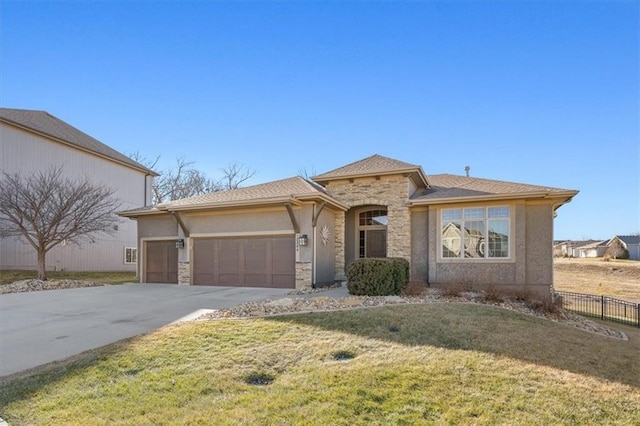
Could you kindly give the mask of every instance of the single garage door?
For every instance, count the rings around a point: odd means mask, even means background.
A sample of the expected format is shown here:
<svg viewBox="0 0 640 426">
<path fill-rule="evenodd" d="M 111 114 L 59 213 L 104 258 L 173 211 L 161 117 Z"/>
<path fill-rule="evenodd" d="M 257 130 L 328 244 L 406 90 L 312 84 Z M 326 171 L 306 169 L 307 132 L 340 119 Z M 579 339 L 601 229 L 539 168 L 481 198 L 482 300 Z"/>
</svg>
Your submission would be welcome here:
<svg viewBox="0 0 640 426">
<path fill-rule="evenodd" d="M 294 237 L 283 237 L 227 238 L 193 239 L 193 284 L 200 285 L 239 286 L 258 287 L 295 288 L 295 250 Z"/>
<path fill-rule="evenodd" d="M 175 239 L 168 241 L 150 241 L 146 242 L 146 283 L 178 283 L 178 251 L 175 246 Z"/>
</svg>

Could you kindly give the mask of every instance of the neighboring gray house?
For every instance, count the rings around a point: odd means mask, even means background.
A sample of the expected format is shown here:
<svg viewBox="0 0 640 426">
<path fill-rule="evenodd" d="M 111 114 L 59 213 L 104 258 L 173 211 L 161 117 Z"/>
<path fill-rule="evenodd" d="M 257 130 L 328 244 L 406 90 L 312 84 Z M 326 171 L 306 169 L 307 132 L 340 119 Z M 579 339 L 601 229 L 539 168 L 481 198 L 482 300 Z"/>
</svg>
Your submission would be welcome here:
<svg viewBox="0 0 640 426">
<path fill-rule="evenodd" d="M 403 257 L 411 263 L 411 279 L 439 286 L 457 283 L 477 287 L 496 285 L 506 289 L 523 289 L 548 294 L 553 281 L 553 219 L 555 210 L 572 199 L 578 191 L 444 174 L 427 176 L 420 166 L 377 155 L 364 159 L 316 176 L 310 181 L 297 177 L 234 190 L 219 192 L 122 212 L 122 216 L 138 220 L 140 282 L 169 282 L 194 285 L 226 285 L 307 288 L 344 279 L 346 265 L 353 259 L 365 257 Z"/>
<path fill-rule="evenodd" d="M 150 204 L 152 179 L 156 173 L 77 129 L 44 111 L 0 108 L 0 172 L 25 174 L 55 166 L 62 166 L 65 175 L 71 179 L 89 177 L 93 183 L 107 186 L 115 190 L 123 208 L 131 208 Z M 47 255 L 47 270 L 103 270 L 107 271 L 136 270 L 137 244 L 136 222 L 122 220 L 114 236 L 98 235 L 96 243 L 84 245 L 80 248 L 72 245 L 54 247 Z M 37 269 L 36 251 L 29 245 L 14 238 L 0 239 L 0 269 Z"/>
<path fill-rule="evenodd" d="M 622 244 L 628 251 L 630 260 L 640 260 L 640 235 L 616 235 L 608 241 L 607 245 L 611 244 L 615 239 L 619 240 Z"/>
</svg>

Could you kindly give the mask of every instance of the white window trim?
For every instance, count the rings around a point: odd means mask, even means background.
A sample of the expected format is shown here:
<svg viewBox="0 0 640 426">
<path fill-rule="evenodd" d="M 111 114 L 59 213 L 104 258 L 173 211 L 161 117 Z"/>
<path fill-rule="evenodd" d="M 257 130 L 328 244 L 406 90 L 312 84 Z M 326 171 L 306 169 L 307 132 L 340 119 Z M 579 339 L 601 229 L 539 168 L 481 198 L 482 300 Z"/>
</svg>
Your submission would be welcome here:
<svg viewBox="0 0 640 426">
<path fill-rule="evenodd" d="M 449 206 L 438 209 L 437 214 L 438 229 L 437 230 L 437 257 L 439 263 L 481 263 L 485 264 L 490 263 L 515 263 L 515 209 L 513 205 L 497 204 L 488 204 L 486 205 L 477 205 Z M 484 208 L 486 213 L 488 207 L 505 207 L 509 209 L 509 217 L 507 218 L 509 222 L 509 241 L 508 243 L 509 257 L 482 257 L 484 258 L 446 257 L 443 256 L 442 230 L 443 226 L 442 215 L 442 210 L 457 209 L 462 209 L 464 214 L 464 208 Z M 489 218 L 485 217 L 485 232 L 488 225 Z M 460 244 L 465 244 L 462 240 Z"/>
<path fill-rule="evenodd" d="M 124 247 L 124 264 L 137 264 L 138 254 L 138 252 L 137 247 Z M 127 251 L 130 250 L 131 250 L 135 252 L 135 257 L 136 261 L 134 262 L 127 261 Z"/>
</svg>

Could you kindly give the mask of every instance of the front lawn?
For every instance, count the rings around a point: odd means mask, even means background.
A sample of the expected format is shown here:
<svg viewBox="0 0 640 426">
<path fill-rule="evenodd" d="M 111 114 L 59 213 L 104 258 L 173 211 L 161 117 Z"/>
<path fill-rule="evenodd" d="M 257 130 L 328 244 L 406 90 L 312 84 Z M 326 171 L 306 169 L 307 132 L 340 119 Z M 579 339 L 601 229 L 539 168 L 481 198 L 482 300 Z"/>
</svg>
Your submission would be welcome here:
<svg viewBox="0 0 640 426">
<path fill-rule="evenodd" d="M 46 367 L 39 372 L 0 381 L 0 415 L 12 424 L 249 424 L 253 425 L 292 424 L 534 424 L 635 424 L 640 416 L 640 330 L 624 327 L 629 341 L 612 339 L 553 322 L 490 306 L 455 303 L 434 303 L 326 313 L 299 314 L 263 319 L 229 320 L 189 323 L 164 328 L 151 334 L 77 356 L 72 360 Z"/>
</svg>

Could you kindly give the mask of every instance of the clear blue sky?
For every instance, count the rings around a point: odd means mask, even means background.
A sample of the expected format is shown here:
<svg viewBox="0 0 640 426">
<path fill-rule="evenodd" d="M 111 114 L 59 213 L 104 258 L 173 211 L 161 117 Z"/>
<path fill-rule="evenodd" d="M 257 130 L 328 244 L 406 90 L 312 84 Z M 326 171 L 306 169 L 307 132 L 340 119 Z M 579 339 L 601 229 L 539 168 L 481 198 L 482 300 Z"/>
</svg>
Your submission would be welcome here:
<svg viewBox="0 0 640 426">
<path fill-rule="evenodd" d="M 0 4 L 0 106 L 45 110 L 126 154 L 137 151 L 149 158 L 162 155 L 161 169 L 182 155 L 212 177 L 219 177 L 219 169 L 234 161 L 258 170 L 251 184 L 293 176 L 303 168 L 320 173 L 376 153 L 422 165 L 427 174 L 446 173 L 463 174 L 467 164 L 473 176 L 581 190 L 573 202 L 559 209 L 555 225 L 556 239 L 603 238 L 640 231 L 639 1 L 436 2 L 258 2 L 170 1 L 108 2 L 3 0 Z"/>
</svg>

